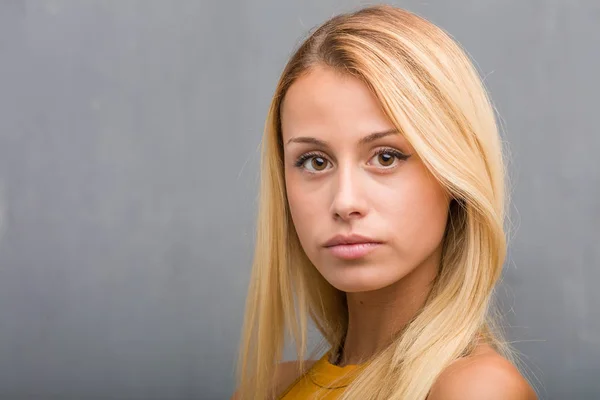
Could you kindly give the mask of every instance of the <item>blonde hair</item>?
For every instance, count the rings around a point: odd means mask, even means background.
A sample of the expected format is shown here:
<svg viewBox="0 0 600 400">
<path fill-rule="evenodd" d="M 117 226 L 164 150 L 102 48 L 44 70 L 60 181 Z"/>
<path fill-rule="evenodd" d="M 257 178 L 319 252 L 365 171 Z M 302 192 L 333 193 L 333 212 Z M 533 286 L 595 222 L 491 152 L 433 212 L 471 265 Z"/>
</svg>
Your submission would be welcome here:
<svg viewBox="0 0 600 400">
<path fill-rule="evenodd" d="M 272 396 L 272 377 L 283 352 L 286 328 L 294 339 L 301 371 L 306 354 L 308 318 L 312 320 L 330 346 L 335 349 L 341 345 L 347 328 L 348 316 L 345 294 L 333 287 L 318 273 L 303 251 L 291 220 L 284 183 L 280 109 L 285 93 L 298 77 L 319 64 L 361 79 L 375 94 L 388 118 L 409 141 L 427 167 L 452 196 L 439 273 L 424 307 L 384 350 L 375 355 L 347 388 L 342 399 L 387 399 L 424 400 L 437 377 L 452 362 L 469 354 L 479 340 L 483 340 L 508 357 L 509 353 L 494 327 L 489 311 L 494 287 L 500 276 L 506 250 L 504 227 L 505 207 L 505 167 L 494 112 L 478 74 L 465 53 L 443 30 L 415 14 L 390 6 L 372 6 L 355 12 L 336 16 L 319 27 L 303 42 L 288 62 L 277 85 L 268 115 L 262 145 L 261 182 L 255 253 L 241 342 L 238 373 L 240 398 L 264 399 Z"/>
</svg>

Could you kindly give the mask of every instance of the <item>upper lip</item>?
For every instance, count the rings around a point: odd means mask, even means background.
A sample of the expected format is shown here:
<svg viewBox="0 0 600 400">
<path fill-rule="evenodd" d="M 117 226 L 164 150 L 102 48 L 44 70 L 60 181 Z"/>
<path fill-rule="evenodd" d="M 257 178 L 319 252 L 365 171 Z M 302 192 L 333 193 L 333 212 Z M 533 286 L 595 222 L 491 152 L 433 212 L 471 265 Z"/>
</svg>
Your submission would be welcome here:
<svg viewBox="0 0 600 400">
<path fill-rule="evenodd" d="M 328 247 L 339 245 L 347 245 L 363 243 L 381 243 L 381 241 L 365 236 L 357 234 L 353 234 L 349 235 L 337 235 L 328 240 L 323 246 Z"/>
</svg>

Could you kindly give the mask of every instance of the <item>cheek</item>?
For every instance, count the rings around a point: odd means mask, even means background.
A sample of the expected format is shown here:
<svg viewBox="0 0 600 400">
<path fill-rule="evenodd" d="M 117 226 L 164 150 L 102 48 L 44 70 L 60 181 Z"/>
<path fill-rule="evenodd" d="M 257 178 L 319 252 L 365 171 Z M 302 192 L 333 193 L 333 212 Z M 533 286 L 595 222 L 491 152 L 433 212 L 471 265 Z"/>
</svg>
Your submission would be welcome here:
<svg viewBox="0 0 600 400">
<path fill-rule="evenodd" d="M 423 172 L 420 172 L 390 188 L 391 193 L 381 200 L 381 214 L 387 221 L 392 232 L 393 239 L 397 246 L 405 255 L 412 254 L 416 257 L 434 250 L 442 241 L 446 226 L 448 212 L 449 200 L 440 184 L 431 176 Z"/>
<path fill-rule="evenodd" d="M 303 247 L 306 247 L 308 238 L 312 237 L 316 225 L 314 221 L 323 217 L 318 214 L 320 210 L 318 205 L 320 204 L 318 192 L 314 190 L 308 190 L 296 180 L 299 180 L 291 174 L 286 174 L 285 178 L 286 184 L 286 193 L 293 222 L 297 233 Z"/>
</svg>

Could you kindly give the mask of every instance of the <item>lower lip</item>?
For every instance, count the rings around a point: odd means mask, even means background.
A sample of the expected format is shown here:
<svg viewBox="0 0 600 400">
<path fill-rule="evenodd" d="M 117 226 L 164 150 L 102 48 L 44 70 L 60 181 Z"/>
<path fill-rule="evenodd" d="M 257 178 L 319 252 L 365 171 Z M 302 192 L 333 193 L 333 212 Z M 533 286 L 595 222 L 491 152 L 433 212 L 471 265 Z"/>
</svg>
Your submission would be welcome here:
<svg viewBox="0 0 600 400">
<path fill-rule="evenodd" d="M 360 258 L 365 256 L 373 251 L 379 247 L 382 243 L 359 243 L 355 244 L 338 245 L 327 247 L 327 249 L 335 256 L 342 259 L 351 260 Z"/>
</svg>

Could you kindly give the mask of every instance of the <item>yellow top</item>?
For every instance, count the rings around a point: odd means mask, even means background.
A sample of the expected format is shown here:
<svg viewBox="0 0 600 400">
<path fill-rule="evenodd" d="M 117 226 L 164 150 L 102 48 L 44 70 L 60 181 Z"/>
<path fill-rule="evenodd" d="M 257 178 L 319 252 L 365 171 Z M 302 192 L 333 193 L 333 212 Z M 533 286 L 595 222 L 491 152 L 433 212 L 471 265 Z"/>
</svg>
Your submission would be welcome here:
<svg viewBox="0 0 600 400">
<path fill-rule="evenodd" d="M 317 399 L 330 400 L 338 399 L 345 389 L 352 381 L 358 372 L 364 364 L 356 365 L 348 365 L 341 367 L 330 363 L 329 358 L 332 352 L 327 352 L 321 359 L 314 363 L 312 367 L 304 374 L 299 377 L 279 396 L 279 400 L 302 400 L 309 399 L 318 393 Z"/>
</svg>

